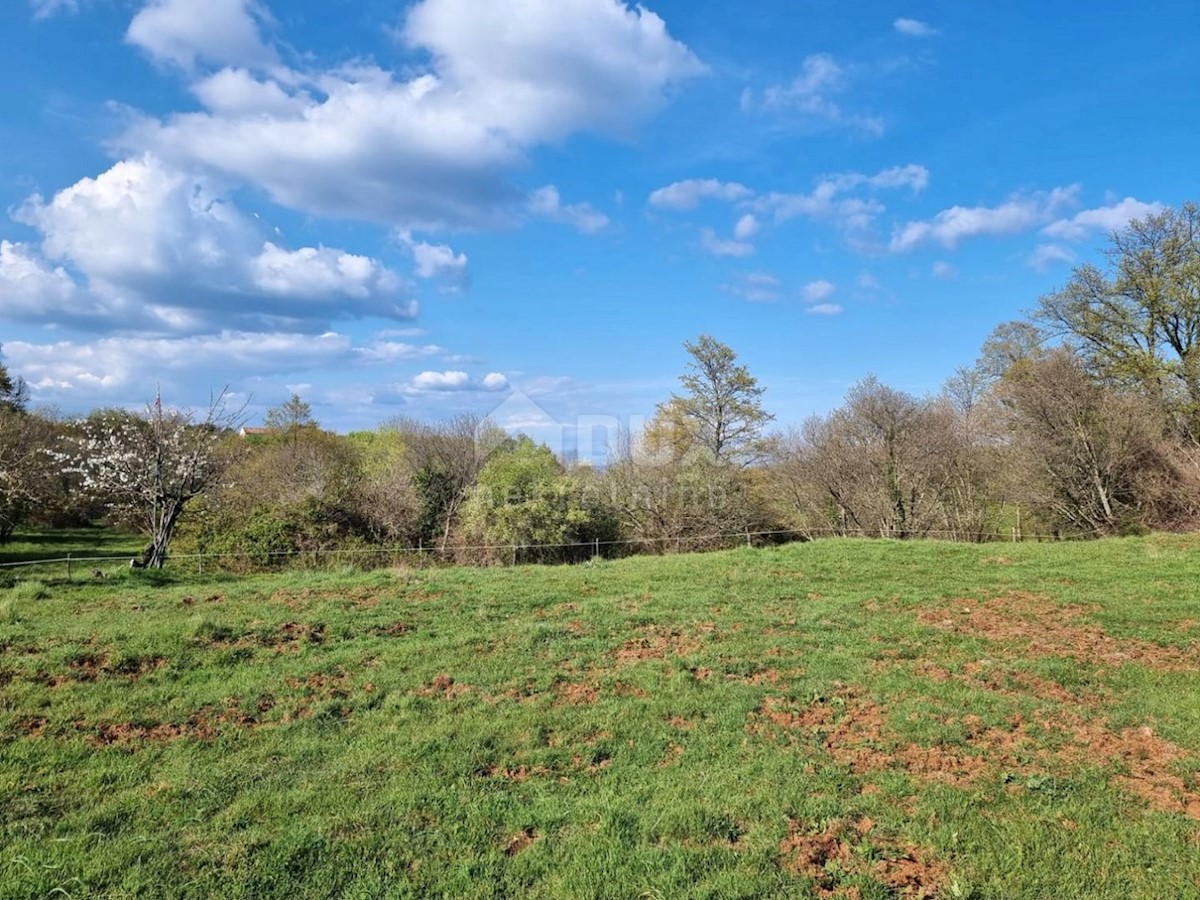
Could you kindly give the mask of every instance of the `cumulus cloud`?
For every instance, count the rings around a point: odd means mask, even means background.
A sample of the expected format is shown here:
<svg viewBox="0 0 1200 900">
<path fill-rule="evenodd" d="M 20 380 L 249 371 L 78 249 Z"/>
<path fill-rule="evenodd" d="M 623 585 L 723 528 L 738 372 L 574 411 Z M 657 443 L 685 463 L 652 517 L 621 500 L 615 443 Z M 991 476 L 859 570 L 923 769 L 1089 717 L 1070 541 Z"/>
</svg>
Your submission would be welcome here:
<svg viewBox="0 0 1200 900">
<path fill-rule="evenodd" d="M 305 371 L 333 365 L 350 357 L 353 343 L 347 336 L 333 333 L 318 335 L 226 332 L 212 335 L 177 338 L 124 336 L 103 338 L 91 343 L 67 341 L 44 344 L 15 341 L 5 342 L 5 354 L 43 398 L 96 401 L 124 396 L 133 401 L 150 399 L 156 380 L 194 391 L 196 384 L 219 389 L 231 368 L 244 376 Z"/>
<path fill-rule="evenodd" d="M 819 178 L 813 190 L 805 194 L 772 192 L 756 198 L 752 205 L 759 213 L 771 216 L 777 224 L 799 217 L 826 222 L 847 234 L 859 234 L 869 231 L 887 208 L 873 196 L 846 196 L 851 192 L 865 189 L 871 191 L 906 189 L 919 194 L 929 183 L 929 172 L 924 166 L 911 164 L 886 169 L 872 175 L 854 172 L 827 175 Z"/>
<path fill-rule="evenodd" d="M 212 179 L 176 171 L 150 155 L 118 163 L 97 178 L 85 178 L 47 200 L 35 195 L 16 211 L 16 218 L 42 232 L 39 254 L 11 244 L 0 278 L 13 281 L 21 273 L 23 303 L 5 313 L 23 320 L 71 324 L 77 327 L 182 332 L 264 328 L 321 331 L 337 318 L 372 315 L 396 319 L 411 318 L 417 310 L 408 283 L 378 260 L 327 247 L 284 248 L 265 235 L 261 223 L 239 211 Z"/>
<path fill-rule="evenodd" d="M 840 314 L 843 310 L 840 304 L 833 303 L 820 303 L 807 308 L 806 312 L 811 315 L 832 316 Z"/>
<path fill-rule="evenodd" d="M 472 391 L 486 391 L 491 392 L 505 390 L 509 384 L 507 377 L 500 373 L 489 373 L 481 379 L 473 379 L 464 370 L 440 371 L 425 371 L 412 378 L 404 387 L 405 393 L 416 393 Z"/>
<path fill-rule="evenodd" d="M 1122 229 L 1127 226 L 1130 221 L 1161 213 L 1166 207 L 1158 202 L 1144 202 L 1132 197 L 1127 197 L 1119 202 L 1106 206 L 1081 211 L 1069 218 L 1060 219 L 1042 228 L 1042 235 L 1059 240 L 1081 240 L 1094 233 L 1108 233 Z"/>
<path fill-rule="evenodd" d="M 832 225 L 846 236 L 851 245 L 859 249 L 875 249 L 867 235 L 887 208 L 873 194 L 883 191 L 906 189 L 916 195 L 929 186 L 929 169 L 916 163 L 887 168 L 875 173 L 845 172 L 821 176 L 810 193 L 772 192 L 760 194 L 740 183 L 723 182 L 716 179 L 694 179 L 676 182 L 651 192 L 648 203 L 652 206 L 673 211 L 692 211 L 705 199 L 729 202 L 744 211 L 734 227 L 734 241 L 721 240 L 710 228 L 701 232 L 701 247 L 717 256 L 747 256 L 755 250 L 748 240 L 760 232 L 764 221 L 780 224 L 801 217 Z"/>
<path fill-rule="evenodd" d="M 754 192 L 743 184 L 722 182 L 715 179 L 691 179 L 677 182 L 652 192 L 649 198 L 650 206 L 679 211 L 695 210 L 704 199 L 713 199 L 733 202 L 746 199 L 753 196 Z"/>
<path fill-rule="evenodd" d="M 944 280 L 950 280 L 956 277 L 958 273 L 956 267 L 950 263 L 945 261 L 935 261 L 931 267 L 931 274 L 935 277 Z"/>
<path fill-rule="evenodd" d="M 448 245 L 431 243 L 414 239 L 410 232 L 401 232 L 397 235 L 398 241 L 412 253 L 414 265 L 414 273 L 418 278 L 438 281 L 442 293 L 461 293 L 469 283 L 468 260 L 466 253 L 456 252 Z"/>
<path fill-rule="evenodd" d="M 569 225 L 584 234 L 594 234 L 606 228 L 609 223 L 609 218 L 586 203 L 574 204 L 563 204 L 558 190 L 553 186 L 545 186 L 533 192 L 528 201 L 528 209 L 533 216 Z"/>
<path fill-rule="evenodd" d="M 831 296 L 836 290 L 835 285 L 828 281 L 823 279 L 813 281 L 806 284 L 802 290 L 805 299 L 811 301 L 820 301 L 825 300 Z"/>
<path fill-rule="evenodd" d="M 755 251 L 754 246 L 747 242 L 735 240 L 727 240 L 719 238 L 712 229 L 704 228 L 701 232 L 701 247 L 709 254 L 719 257 L 731 257 L 740 258 L 752 255 Z"/>
<path fill-rule="evenodd" d="M 268 66 L 277 62 L 277 55 L 260 39 L 260 22 L 268 18 L 265 8 L 253 0 L 152 0 L 131 20 L 125 39 L 144 50 L 154 59 L 190 69 L 200 61 L 222 65 Z"/>
<path fill-rule="evenodd" d="M 847 112 L 839 98 L 848 92 L 851 80 L 848 70 L 829 53 L 818 53 L 806 57 L 802 63 L 800 73 L 788 84 L 768 86 L 758 100 L 750 89 L 743 92 L 741 103 L 743 112 L 749 113 L 761 111 L 789 114 L 808 124 L 827 127 L 842 127 L 868 136 L 877 137 L 885 131 L 885 125 L 881 118 L 873 115 Z"/>
<path fill-rule="evenodd" d="M 507 178 L 533 147 L 584 131 L 624 137 L 664 105 L 673 86 L 705 70 L 689 49 L 670 36 L 662 19 L 644 8 L 629 8 L 620 0 L 516 0 L 510 3 L 480 3 L 475 0 L 424 0 L 412 6 L 398 35 L 408 49 L 431 59 L 427 70 L 407 69 L 401 74 L 368 63 L 309 73 L 274 68 L 251 75 L 253 49 L 230 50 L 221 62 L 240 71 L 216 73 L 194 88 L 206 111 L 139 120 L 122 139 L 122 146 L 204 166 L 264 188 L 276 202 L 308 213 L 374 220 L 413 231 L 444 227 L 496 227 L 519 222 L 527 198 Z M 599 214 L 569 207 L 562 217 L 576 227 L 598 228 Z M 253 22 L 256 7 L 220 0 L 240 9 L 238 23 Z M 188 45 L 193 59 L 212 57 L 199 38 Z M 158 52 L 188 61 L 187 53 L 167 43 Z"/>
<path fill-rule="evenodd" d="M 1065 207 L 1077 203 L 1078 185 L 1048 191 L 1017 195 L 995 207 L 978 206 L 972 207 L 954 206 L 940 212 L 930 220 L 909 222 L 894 229 L 889 246 L 893 252 L 906 252 L 928 243 L 934 243 L 952 249 L 965 239 L 981 235 L 1003 236 L 1027 231 L 1053 218 Z"/>
<path fill-rule="evenodd" d="M 734 236 L 739 240 L 746 240 L 755 236 L 760 231 L 760 224 L 757 219 L 753 214 L 746 214 L 739 219 L 734 228 Z"/>
<path fill-rule="evenodd" d="M 901 17 L 896 19 L 893 24 L 894 29 L 899 33 L 906 36 L 920 38 L 935 36 L 940 32 L 923 21 L 910 18 Z"/>
</svg>

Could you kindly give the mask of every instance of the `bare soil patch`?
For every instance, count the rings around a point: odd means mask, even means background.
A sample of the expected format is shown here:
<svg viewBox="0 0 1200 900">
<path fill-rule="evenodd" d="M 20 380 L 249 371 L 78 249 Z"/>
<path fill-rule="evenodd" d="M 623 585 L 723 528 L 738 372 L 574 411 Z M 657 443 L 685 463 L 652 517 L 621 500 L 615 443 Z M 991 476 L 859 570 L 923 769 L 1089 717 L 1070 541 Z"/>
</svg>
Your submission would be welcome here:
<svg viewBox="0 0 1200 900">
<path fill-rule="evenodd" d="M 151 672 L 166 666 L 168 661 L 160 656 L 123 656 L 114 660 L 106 655 L 87 653 L 68 661 L 66 676 L 59 675 L 51 676 L 46 682 L 52 686 L 58 686 L 69 680 L 88 682 L 93 682 L 102 677 L 115 676 L 136 680 Z"/>
<path fill-rule="evenodd" d="M 885 885 L 900 897 L 936 898 L 946 877 L 946 868 L 933 858 L 930 852 L 876 831 L 874 822 L 867 817 L 854 821 L 834 821 L 823 829 L 806 828 L 801 822 L 790 821 L 790 834 L 781 842 L 779 850 L 785 870 L 811 878 L 818 897 L 860 898 L 861 893 L 858 887 L 844 884 L 847 877 L 866 876 Z"/>
<path fill-rule="evenodd" d="M 454 678 L 446 673 L 441 673 L 433 678 L 431 682 L 416 693 L 421 696 L 436 696 L 446 699 L 453 699 L 469 693 L 473 690 L 471 685 L 456 682 Z"/>
<path fill-rule="evenodd" d="M 1200 776 L 1200 761 L 1179 746 L 1156 735 L 1149 728 L 1113 730 L 1104 719 L 1086 720 L 1074 712 L 1062 712 L 1031 722 L 1018 713 L 1001 725 L 986 725 L 975 715 L 947 720 L 946 724 L 959 726 L 964 734 L 963 743 L 927 746 L 901 741 L 886 724 L 886 710 L 879 704 L 850 692 L 832 701 L 801 706 L 768 696 L 746 725 L 750 733 L 769 734 L 772 727 L 813 732 L 830 755 L 859 775 L 898 767 L 915 778 L 965 787 L 990 777 L 1030 777 L 1049 772 L 1068 772 L 1099 763 L 1115 768 L 1114 781 L 1158 810 L 1179 813 L 1200 820 L 1200 794 L 1193 788 Z M 1194 773 L 1190 780 L 1177 773 L 1190 767 Z"/>
<path fill-rule="evenodd" d="M 1083 619 L 1090 609 L 1076 605 L 1060 605 L 1042 595 L 1015 592 L 981 601 L 970 598 L 949 600 L 938 607 L 920 612 L 917 617 L 919 621 L 941 630 L 980 636 L 996 642 L 1018 641 L 1024 644 L 1027 654 L 1066 656 L 1084 662 L 1115 666 L 1136 663 L 1167 671 L 1195 671 L 1200 669 L 1200 645 L 1182 649 L 1133 638 L 1117 638 L 1110 635 L 1100 626 Z"/>
<path fill-rule="evenodd" d="M 678 629 L 655 625 L 641 629 L 641 636 L 626 641 L 613 653 L 618 666 L 632 665 L 649 660 L 660 660 L 672 657 L 684 657 L 696 654 L 704 645 L 706 640 L 700 635 L 711 634 L 716 631 L 716 623 L 704 622 L 693 626 L 690 634 Z"/>
<path fill-rule="evenodd" d="M 91 726 L 84 723 L 76 723 L 77 729 L 92 732 L 92 742 L 98 746 L 122 745 L 136 743 L 167 743 L 182 739 L 213 740 L 226 728 L 254 728 L 261 724 L 258 718 L 244 713 L 235 698 L 230 698 L 224 711 L 208 705 L 192 714 L 185 722 L 148 724 L 131 722 L 107 723 Z"/>
<path fill-rule="evenodd" d="M 528 827 L 514 834 L 505 844 L 503 851 L 505 856 L 512 857 L 524 852 L 538 840 L 538 833 L 532 827 Z"/>
</svg>

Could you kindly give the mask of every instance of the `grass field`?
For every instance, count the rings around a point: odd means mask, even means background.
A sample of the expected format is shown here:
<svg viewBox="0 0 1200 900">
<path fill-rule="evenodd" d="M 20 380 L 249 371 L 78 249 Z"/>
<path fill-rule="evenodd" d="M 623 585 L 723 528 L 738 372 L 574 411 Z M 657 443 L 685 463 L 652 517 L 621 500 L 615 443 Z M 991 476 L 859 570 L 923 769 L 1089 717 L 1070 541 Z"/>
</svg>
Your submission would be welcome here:
<svg viewBox="0 0 1200 900">
<path fill-rule="evenodd" d="M 313 573 L 220 580 L 143 573 L 90 584 L 26 582 L 0 593 L 0 897 L 821 897 L 1200 898 L 1200 540 L 1160 536 L 1083 544 L 986 546 L 833 540 L 778 548 L 546 568 Z"/>
</svg>

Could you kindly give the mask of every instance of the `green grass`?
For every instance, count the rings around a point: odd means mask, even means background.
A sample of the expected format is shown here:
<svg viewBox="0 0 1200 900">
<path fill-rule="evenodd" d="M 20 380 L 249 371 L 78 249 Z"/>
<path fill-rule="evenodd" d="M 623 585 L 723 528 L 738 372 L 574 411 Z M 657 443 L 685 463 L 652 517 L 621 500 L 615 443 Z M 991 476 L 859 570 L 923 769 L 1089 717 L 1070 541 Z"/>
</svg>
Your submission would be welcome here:
<svg viewBox="0 0 1200 900">
<path fill-rule="evenodd" d="M 72 564 L 72 577 L 87 578 L 93 567 L 87 560 L 114 557 L 131 557 L 139 555 L 146 542 L 143 538 L 110 528 L 93 527 L 19 532 L 10 541 L 0 544 L 0 588 L 18 579 L 37 578 L 41 579 L 66 578 L 68 573 L 66 564 L 57 561 L 65 558 L 69 554 L 78 565 Z M 94 563 L 108 572 L 120 570 L 121 566 L 112 561 Z M 4 564 L 35 562 L 39 560 L 55 560 L 42 565 L 28 565 L 14 566 Z"/>
<path fill-rule="evenodd" d="M 1160 536 L 1083 544 L 986 546 L 834 540 L 777 548 L 548 568 L 303 573 L 238 579 L 141 572 L 90 584 L 43 580 L 0 591 L 0 897 L 724 897 L 895 896 L 919 884 L 945 898 L 1200 898 L 1200 824 L 1185 807 L 1200 789 L 1200 541 Z M 1038 618 L 1032 637 L 988 635 L 961 625 L 988 597 L 1008 622 Z M 1094 656 L 1070 657 L 1071 635 L 1112 636 Z M 950 777 L 930 761 L 971 770 L 971 778 Z"/>
</svg>

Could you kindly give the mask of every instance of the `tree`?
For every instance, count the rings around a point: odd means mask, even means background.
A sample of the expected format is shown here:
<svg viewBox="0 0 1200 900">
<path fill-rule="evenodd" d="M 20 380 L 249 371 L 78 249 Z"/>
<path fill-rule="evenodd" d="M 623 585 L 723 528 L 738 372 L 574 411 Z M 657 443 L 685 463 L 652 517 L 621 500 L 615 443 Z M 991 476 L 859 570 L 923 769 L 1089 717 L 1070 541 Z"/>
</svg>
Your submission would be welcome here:
<svg viewBox="0 0 1200 900">
<path fill-rule="evenodd" d="M 164 409 L 159 399 L 142 415 L 118 411 L 94 414 L 80 424 L 71 466 L 82 476 L 83 489 L 107 501 L 112 509 L 129 515 L 151 539 L 140 561 L 146 567 L 163 568 L 178 521 L 186 506 L 196 497 L 216 486 L 225 466 L 217 447 L 229 430 L 240 424 L 240 411 L 228 411 L 224 392 L 212 400 L 204 416 L 198 420 L 188 412 Z"/>
<path fill-rule="evenodd" d="M 692 358 L 687 370 L 679 379 L 685 391 L 658 407 L 656 428 L 666 427 L 675 437 L 678 447 L 685 450 L 702 449 L 715 462 L 748 465 L 762 458 L 766 449 L 762 434 L 763 427 L 774 418 L 762 408 L 761 398 L 765 391 L 745 366 L 736 364 L 736 354 L 731 348 L 707 335 L 701 335 L 695 343 L 685 342 L 685 347 Z"/>
<path fill-rule="evenodd" d="M 600 491 L 591 490 L 585 473 L 568 474 L 549 448 L 522 435 L 512 448 L 495 453 L 479 473 L 478 479 L 463 507 L 463 521 L 468 537 L 492 545 L 518 548 L 518 561 L 555 562 L 591 557 L 593 541 L 609 542 L 617 537 L 615 521 L 600 500 Z"/>
<path fill-rule="evenodd" d="M 1177 492 L 1181 485 L 1163 441 L 1161 419 L 1142 394 L 1103 386 L 1090 377 L 1083 360 L 1067 348 L 1060 348 L 1043 358 L 1013 370 L 999 386 L 1001 398 L 1011 415 L 1012 443 L 1009 450 L 1023 463 L 1027 502 L 1041 511 L 1052 525 L 1064 531 L 1102 536 L 1149 525 L 1156 518 L 1152 507 L 1157 498 Z M 1175 491 L 1159 491 L 1162 483 L 1173 484 Z"/>
<path fill-rule="evenodd" d="M 488 419 L 465 412 L 440 423 L 433 424 L 398 418 L 386 426 L 398 433 L 404 447 L 412 484 L 418 499 L 417 537 L 426 544 L 440 541 L 442 549 L 446 548 L 455 519 L 488 458 L 494 451 L 512 446 L 509 437 Z"/>
<path fill-rule="evenodd" d="M 960 539 L 981 540 L 988 507 L 987 491 L 965 416 L 943 399 L 921 399 L 887 387 L 871 376 L 852 387 L 843 406 L 824 417 L 813 417 L 783 442 L 771 471 L 777 499 L 788 506 L 799 529 L 840 534 L 906 538 L 944 531 Z"/>
<path fill-rule="evenodd" d="M 1136 388 L 1170 416 L 1180 432 L 1200 441 L 1200 204 L 1190 203 L 1132 222 L 1109 237 L 1107 273 L 1092 265 L 1077 267 L 1066 287 L 1041 297 L 1037 317 L 1063 336 L 1077 349 L 1090 371 L 1111 384 Z"/>
<path fill-rule="evenodd" d="M 313 431 L 319 429 L 319 425 L 312 415 L 311 405 L 302 399 L 298 393 L 292 393 L 286 402 L 268 409 L 264 418 L 265 427 L 276 433 L 295 452 L 299 446 L 301 435 L 306 431 Z"/>
<path fill-rule="evenodd" d="M 23 378 L 12 376 L 4 365 L 0 362 L 0 409 L 6 409 L 13 412 L 21 413 L 25 411 L 28 405 L 29 397 L 29 389 Z"/>
</svg>

